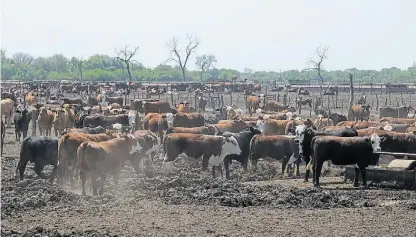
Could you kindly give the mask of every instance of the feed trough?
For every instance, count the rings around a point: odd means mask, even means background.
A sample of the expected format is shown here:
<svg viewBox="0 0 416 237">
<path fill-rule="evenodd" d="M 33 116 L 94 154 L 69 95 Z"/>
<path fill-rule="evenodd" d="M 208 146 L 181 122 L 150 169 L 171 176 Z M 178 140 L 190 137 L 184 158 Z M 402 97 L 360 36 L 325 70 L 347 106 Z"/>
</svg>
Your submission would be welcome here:
<svg viewBox="0 0 416 237">
<path fill-rule="evenodd" d="M 411 160 L 395 159 L 386 167 L 378 167 L 380 166 L 372 167 L 367 167 L 366 171 L 367 181 L 380 182 L 395 182 L 402 185 L 406 188 L 412 188 L 416 186 L 416 160 Z M 353 166 L 346 166 L 344 181 L 347 182 L 347 180 L 354 180 L 355 171 Z M 361 182 L 361 173 L 358 178 Z"/>
</svg>

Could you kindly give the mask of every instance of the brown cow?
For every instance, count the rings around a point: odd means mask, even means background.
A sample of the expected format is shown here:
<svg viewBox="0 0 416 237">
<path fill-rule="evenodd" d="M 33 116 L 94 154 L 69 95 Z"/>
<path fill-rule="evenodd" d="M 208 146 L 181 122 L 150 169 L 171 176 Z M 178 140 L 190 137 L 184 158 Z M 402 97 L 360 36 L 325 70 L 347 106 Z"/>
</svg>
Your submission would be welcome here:
<svg viewBox="0 0 416 237">
<path fill-rule="evenodd" d="M 259 110 L 260 102 L 260 97 L 254 96 L 249 96 L 247 97 L 246 106 L 247 108 L 250 114 L 251 114 L 257 110 L 258 108 Z"/>
<path fill-rule="evenodd" d="M 416 123 L 416 119 L 399 118 L 388 117 L 384 117 L 380 119 L 380 122 L 385 123 L 383 122 L 387 122 L 397 124 L 407 124 L 411 125 L 415 123 Z"/>
<path fill-rule="evenodd" d="M 54 120 L 54 114 L 49 110 L 45 108 L 41 108 L 37 121 L 38 123 L 40 135 L 50 136 L 51 134 L 52 125 Z"/>
<path fill-rule="evenodd" d="M 176 106 L 176 109 L 179 114 L 179 112 L 186 113 L 190 113 L 190 110 L 189 103 L 184 103 L 182 102 Z"/>
<path fill-rule="evenodd" d="M 11 123 L 13 115 L 14 103 L 11 99 L 7 98 L 8 99 L 2 99 L 1 102 L 1 114 L 0 119 L 1 121 L 4 114 L 5 120 L 5 124 L 6 122 L 7 126 L 11 126 Z"/>
<path fill-rule="evenodd" d="M 132 100 L 130 104 L 130 109 L 133 110 L 140 111 L 138 112 L 144 113 L 143 102 L 155 102 L 160 100 L 154 99 L 134 99 L 136 100 Z"/>
<path fill-rule="evenodd" d="M 80 175 L 82 190 L 82 195 L 86 196 L 85 186 L 87 173 L 90 172 L 92 186 L 93 188 L 93 195 L 97 195 L 97 180 L 98 176 L 101 176 L 101 187 L 100 192 L 103 193 L 103 189 L 106 177 L 106 174 L 111 172 L 113 175 L 113 181 L 117 190 L 119 176 L 120 172 L 123 167 L 126 160 L 134 153 L 141 150 L 142 148 L 135 137 L 131 134 L 127 134 L 110 140 L 96 142 L 90 141 L 86 141 L 81 144 L 80 145 L 77 150 L 77 166 L 80 171 Z"/>
<path fill-rule="evenodd" d="M 69 120 L 67 112 L 62 109 L 59 109 L 54 116 L 53 123 L 55 134 L 55 136 L 59 136 L 67 127 L 65 126 L 70 122 L 68 122 Z"/>
<path fill-rule="evenodd" d="M 70 180 L 72 188 L 74 187 L 73 176 L 74 168 L 76 163 L 77 157 L 77 150 L 79 146 L 82 142 L 89 141 L 95 141 L 97 142 L 102 141 L 106 141 L 116 137 L 115 135 L 111 134 L 96 134 L 74 133 L 69 133 L 61 136 L 58 142 L 58 183 L 62 186 L 64 177 L 66 172 Z"/>
<path fill-rule="evenodd" d="M 347 126 L 326 126 L 322 128 L 322 131 L 326 131 L 339 130 L 346 127 Z"/>
<path fill-rule="evenodd" d="M 279 112 L 288 108 L 288 106 L 278 103 L 280 102 L 270 100 L 266 102 L 265 109 L 272 111 Z"/>
<path fill-rule="evenodd" d="M 313 122 L 313 124 L 317 129 L 321 130 L 323 127 L 328 126 L 333 126 L 334 124 L 332 120 L 328 118 L 323 118 L 321 115 L 318 119 L 317 117 Z"/>
<path fill-rule="evenodd" d="M 31 105 L 37 104 L 38 102 L 37 97 L 37 93 L 29 92 L 25 95 L 25 100 L 26 104 Z"/>
<path fill-rule="evenodd" d="M 249 127 L 249 124 L 242 120 L 220 120 L 217 124 L 213 124 L 218 130 L 220 134 L 221 134 L 228 131 L 228 132 L 237 133 Z"/>
<path fill-rule="evenodd" d="M 160 139 L 160 145 L 163 141 L 164 133 L 164 131 L 168 129 L 170 123 L 172 124 L 173 119 L 173 115 L 170 113 L 165 114 L 153 113 L 147 113 L 144 118 L 143 121 L 143 127 L 145 130 L 149 130 L 154 133 L 158 134 Z"/>
<path fill-rule="evenodd" d="M 354 105 L 351 107 L 352 113 L 352 115 L 355 121 L 359 121 L 359 120 L 363 121 L 364 120 L 368 121 L 370 116 L 370 105 Z"/>
<path fill-rule="evenodd" d="M 195 127 L 204 126 L 205 124 L 205 120 L 202 114 L 196 113 L 184 113 L 178 112 L 174 117 L 173 122 L 173 126 L 176 127 Z M 169 119 L 168 122 L 170 123 Z"/>
<path fill-rule="evenodd" d="M 147 101 L 143 101 L 143 107 L 145 114 L 150 113 L 169 113 L 173 112 L 168 102 L 160 101 L 151 102 Z"/>
<path fill-rule="evenodd" d="M 184 127 L 174 127 L 168 128 L 166 133 L 168 134 L 173 133 L 189 133 L 198 134 L 213 135 L 217 135 L 219 131 L 218 130 L 215 126 L 211 125 L 207 125 L 209 126 L 194 127 L 190 128 Z"/>
<path fill-rule="evenodd" d="M 285 135 L 286 125 L 292 120 L 284 120 L 266 119 L 264 123 L 264 134 L 267 135 Z"/>
</svg>

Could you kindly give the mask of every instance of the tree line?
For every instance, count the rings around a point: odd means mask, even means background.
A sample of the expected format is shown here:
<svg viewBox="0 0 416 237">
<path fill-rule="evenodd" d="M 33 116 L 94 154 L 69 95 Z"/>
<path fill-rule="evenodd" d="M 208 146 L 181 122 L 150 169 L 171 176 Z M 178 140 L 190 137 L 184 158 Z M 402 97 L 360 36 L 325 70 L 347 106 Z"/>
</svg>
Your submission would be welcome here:
<svg viewBox="0 0 416 237">
<path fill-rule="evenodd" d="M 166 43 L 170 51 L 170 57 L 163 63 L 153 68 L 148 67 L 133 59 L 139 51 L 138 47 L 131 48 L 127 47 L 119 50 L 113 55 L 95 54 L 87 58 L 74 57 L 68 58 L 61 54 L 57 54 L 47 57 L 35 57 L 27 53 L 21 52 L 8 55 L 6 50 L 1 49 L 1 80 L 61 80 L 65 79 L 111 81 L 174 81 L 220 81 L 236 79 L 243 80 L 273 81 L 286 82 L 290 80 L 304 80 L 318 83 L 333 82 L 339 83 L 348 82 L 349 73 L 353 74 L 355 82 L 392 83 L 416 82 L 416 63 L 404 70 L 394 67 L 377 70 L 361 70 L 354 68 L 343 70 L 325 71 L 323 65 L 327 56 L 328 48 L 317 48 L 316 59 L 310 58 L 308 62 L 312 67 L 303 70 L 273 71 L 257 71 L 247 68 L 242 72 L 232 69 L 214 67 L 217 61 L 215 56 L 210 54 L 196 55 L 196 65 L 198 70 L 187 70 L 187 66 L 190 59 L 199 45 L 199 41 L 195 37 L 189 36 L 184 52 L 179 51 L 179 42 L 175 37 Z"/>
</svg>

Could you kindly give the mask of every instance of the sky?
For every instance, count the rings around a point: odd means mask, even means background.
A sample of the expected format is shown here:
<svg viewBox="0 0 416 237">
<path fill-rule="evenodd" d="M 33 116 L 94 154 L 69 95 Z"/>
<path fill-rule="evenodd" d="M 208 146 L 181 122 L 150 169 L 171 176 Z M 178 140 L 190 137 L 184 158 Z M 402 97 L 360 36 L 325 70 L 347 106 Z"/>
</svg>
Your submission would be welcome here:
<svg viewBox="0 0 416 237">
<path fill-rule="evenodd" d="M 1 48 L 5 49 L 9 56 L 16 52 L 26 52 L 36 56 L 49 56 L 59 52 L 68 57 L 88 57 L 93 54 L 102 54 L 115 55 L 116 50 L 127 46 L 140 46 L 138 53 L 134 58 L 146 66 L 154 67 L 164 62 L 169 56 L 170 49 L 165 44 L 173 37 L 177 37 L 182 50 L 186 47 L 186 35 L 191 34 L 199 38 L 200 44 L 188 64 L 188 68 L 195 69 L 195 55 L 210 54 L 215 55 L 217 59 L 216 68 L 231 68 L 243 71 L 245 67 L 258 71 L 274 71 L 306 68 L 311 66 L 307 62 L 309 57 L 316 57 L 315 52 L 318 46 L 328 47 L 328 59 L 323 63 L 326 70 L 343 70 L 348 68 L 375 69 L 394 67 L 405 69 L 416 61 L 416 0 L 352 0 L 344 1 L 322 0 L 238 0 L 211 0 L 207 1 L 193 0 L 147 0 L 13 0 L 2 0 L 0 9 L 1 13 Z"/>
</svg>

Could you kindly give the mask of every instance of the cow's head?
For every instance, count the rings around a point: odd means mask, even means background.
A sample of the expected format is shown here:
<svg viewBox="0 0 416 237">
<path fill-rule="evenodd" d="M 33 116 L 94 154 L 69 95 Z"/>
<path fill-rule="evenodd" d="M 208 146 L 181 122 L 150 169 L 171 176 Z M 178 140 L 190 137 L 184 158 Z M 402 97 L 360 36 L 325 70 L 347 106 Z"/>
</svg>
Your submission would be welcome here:
<svg viewBox="0 0 416 237">
<path fill-rule="evenodd" d="M 371 107 L 370 105 L 361 105 L 361 109 L 362 108 L 364 112 L 369 112 Z"/>
<path fill-rule="evenodd" d="M 309 137 L 312 135 L 313 131 L 305 125 L 299 125 L 295 127 L 295 137 L 296 135 L 295 141 L 298 143 L 299 147 L 299 155 L 302 157 L 305 152 L 303 147 L 308 148 L 306 147 L 311 145 L 305 143 L 305 141 L 308 141 L 309 143 Z"/>
<path fill-rule="evenodd" d="M 381 137 L 375 133 L 374 133 L 369 137 L 371 138 L 367 138 L 371 143 L 371 145 L 373 149 L 373 151 L 378 152 L 376 151 L 381 151 L 381 142 L 384 142 L 386 139 L 386 137 Z"/>
<path fill-rule="evenodd" d="M 226 155 L 233 154 L 240 155 L 242 151 L 235 137 L 233 136 L 229 137 L 223 137 L 221 154 L 224 158 Z"/>
<path fill-rule="evenodd" d="M 177 114 L 169 113 L 164 113 L 166 114 L 162 115 L 162 118 L 166 118 L 166 119 L 168 126 L 169 127 L 173 127 L 173 122 L 176 115 Z"/>
<path fill-rule="evenodd" d="M 141 150 L 142 148 L 140 144 L 135 137 L 131 134 L 125 134 L 127 135 L 123 135 L 124 140 L 125 139 L 129 146 L 129 153 L 130 155 Z"/>
</svg>

